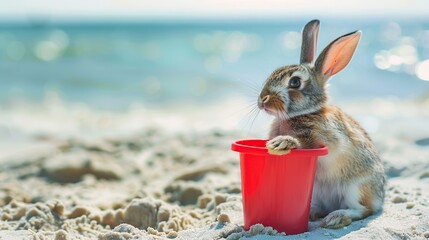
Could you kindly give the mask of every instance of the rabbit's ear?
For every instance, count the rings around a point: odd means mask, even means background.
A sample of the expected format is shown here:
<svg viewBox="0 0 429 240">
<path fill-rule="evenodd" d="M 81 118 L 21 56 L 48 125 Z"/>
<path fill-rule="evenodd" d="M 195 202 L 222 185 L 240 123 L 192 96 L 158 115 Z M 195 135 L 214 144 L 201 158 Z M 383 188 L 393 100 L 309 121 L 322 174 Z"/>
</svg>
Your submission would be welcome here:
<svg viewBox="0 0 429 240">
<path fill-rule="evenodd" d="M 325 48 L 317 59 L 315 64 L 315 68 L 317 73 L 322 74 L 326 79 L 333 75 L 337 73 L 347 66 L 351 59 L 356 49 L 361 36 L 361 31 L 356 31 L 351 33 L 344 35 L 338 38 L 332 42 Z"/>
<path fill-rule="evenodd" d="M 303 30 L 302 36 L 302 40 L 300 64 L 307 63 L 312 65 L 314 62 L 317 48 L 317 44 L 319 28 L 320 23 L 319 20 L 312 20 L 306 24 Z"/>
</svg>

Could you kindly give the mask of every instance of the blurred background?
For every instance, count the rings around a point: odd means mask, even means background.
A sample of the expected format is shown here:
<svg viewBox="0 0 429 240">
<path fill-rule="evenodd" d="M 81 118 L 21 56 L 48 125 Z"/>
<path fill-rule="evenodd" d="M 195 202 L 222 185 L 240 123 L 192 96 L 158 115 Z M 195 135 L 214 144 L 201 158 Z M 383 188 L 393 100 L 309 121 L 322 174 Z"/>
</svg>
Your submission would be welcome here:
<svg viewBox="0 0 429 240">
<path fill-rule="evenodd" d="M 429 4 L 424 0 L 398 1 L 374 1 L 365 0 L 356 2 L 334 1 L 282 1 L 278 0 L 260 1 L 227 0 L 213 1 L 185 0 L 181 1 L 113 0 L 95 1 L 77 0 L 72 2 L 43 0 L 22 0 L 12 1 L 0 0 L 0 139 L 16 138 L 21 134 L 50 132 L 56 120 L 58 132 L 82 128 L 82 126 L 114 128 L 114 114 L 139 112 L 133 123 L 132 117 L 122 119 L 122 125 L 136 125 L 149 119 L 173 125 L 179 122 L 171 117 L 148 118 L 148 108 L 153 116 L 162 116 L 162 112 L 187 110 L 187 113 L 217 105 L 212 111 L 238 112 L 255 102 L 262 83 L 275 68 L 299 62 L 301 31 L 304 24 L 315 17 L 321 20 L 321 31 L 319 35 L 319 52 L 331 41 L 339 36 L 358 29 L 363 30 L 363 36 L 355 56 L 348 67 L 332 79 L 330 86 L 332 102 L 365 101 L 373 99 L 414 99 L 427 96 L 429 91 Z M 89 117 L 95 111 L 101 111 L 94 120 Z"/>
</svg>

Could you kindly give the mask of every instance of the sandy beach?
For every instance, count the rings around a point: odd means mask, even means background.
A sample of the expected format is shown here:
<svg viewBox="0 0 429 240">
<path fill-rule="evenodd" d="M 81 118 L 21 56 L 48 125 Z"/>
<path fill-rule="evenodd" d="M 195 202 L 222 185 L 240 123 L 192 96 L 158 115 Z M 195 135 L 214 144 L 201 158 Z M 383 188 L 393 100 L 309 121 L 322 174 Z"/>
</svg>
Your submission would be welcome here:
<svg viewBox="0 0 429 240">
<path fill-rule="evenodd" d="M 343 110 L 355 117 L 368 130 L 381 154 L 389 180 L 383 211 L 341 229 L 333 230 L 318 227 L 319 222 L 310 222 L 309 232 L 298 235 L 287 236 L 268 227 L 256 225 L 247 232 L 243 230 L 240 177 L 238 155 L 230 150 L 230 145 L 234 140 L 242 138 L 261 138 L 265 136 L 269 120 L 262 112 L 254 123 L 247 123 L 247 112 L 237 113 L 244 106 L 248 105 L 244 99 L 232 99 L 196 110 L 184 107 L 169 111 L 161 111 L 143 106 L 137 106 L 120 113 L 98 111 L 77 105 L 68 105 L 58 100 L 35 106 L 28 104 L 3 108 L 0 123 L 1 154 L 0 189 L 0 239 L 97 239 L 101 240 L 144 239 L 352 239 L 429 239 L 429 99 L 421 98 L 407 101 L 393 99 L 342 103 Z"/>
</svg>

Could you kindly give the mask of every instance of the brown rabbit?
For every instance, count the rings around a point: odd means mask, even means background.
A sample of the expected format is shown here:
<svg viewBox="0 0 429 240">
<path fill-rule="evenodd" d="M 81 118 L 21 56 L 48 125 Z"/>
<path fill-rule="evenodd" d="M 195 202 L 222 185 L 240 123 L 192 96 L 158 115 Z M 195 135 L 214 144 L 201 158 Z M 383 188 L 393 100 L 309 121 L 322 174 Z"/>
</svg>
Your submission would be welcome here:
<svg viewBox="0 0 429 240">
<path fill-rule="evenodd" d="M 319 158 L 316 172 L 310 214 L 311 221 L 322 217 L 321 226 L 329 228 L 338 228 L 348 225 L 354 220 L 362 219 L 381 209 L 384 197 L 386 178 L 381 160 L 370 138 L 363 128 L 354 120 L 338 108 L 327 103 L 328 99 L 327 88 L 329 78 L 343 69 L 350 61 L 358 44 L 361 35 L 360 31 L 353 32 L 340 37 L 329 44 L 315 61 L 316 48 L 319 26 L 319 20 L 312 20 L 305 26 L 303 33 L 300 64 L 282 67 L 274 71 L 265 83 L 258 100 L 258 107 L 275 116 L 269 135 L 269 140 L 266 145 L 270 153 L 279 155 L 288 153 L 293 148 L 313 148 L 323 145 L 329 146 L 329 155 Z"/>
</svg>

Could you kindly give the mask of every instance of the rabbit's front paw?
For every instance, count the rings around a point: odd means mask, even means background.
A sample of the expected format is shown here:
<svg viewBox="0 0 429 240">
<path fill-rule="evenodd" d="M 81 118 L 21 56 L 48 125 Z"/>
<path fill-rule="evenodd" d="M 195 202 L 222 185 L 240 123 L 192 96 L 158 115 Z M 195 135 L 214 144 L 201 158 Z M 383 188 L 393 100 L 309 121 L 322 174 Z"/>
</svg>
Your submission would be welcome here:
<svg viewBox="0 0 429 240">
<path fill-rule="evenodd" d="M 291 150 L 299 147 L 299 141 L 296 139 L 290 136 L 278 136 L 266 142 L 266 147 L 268 148 L 268 152 L 271 154 L 277 155 L 281 155 L 289 153 Z"/>
</svg>

